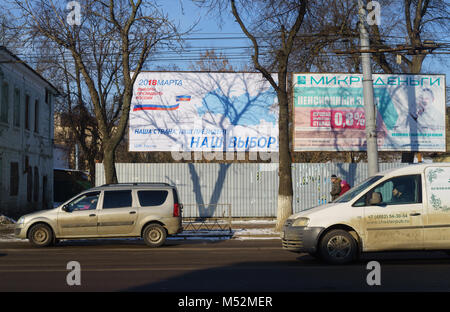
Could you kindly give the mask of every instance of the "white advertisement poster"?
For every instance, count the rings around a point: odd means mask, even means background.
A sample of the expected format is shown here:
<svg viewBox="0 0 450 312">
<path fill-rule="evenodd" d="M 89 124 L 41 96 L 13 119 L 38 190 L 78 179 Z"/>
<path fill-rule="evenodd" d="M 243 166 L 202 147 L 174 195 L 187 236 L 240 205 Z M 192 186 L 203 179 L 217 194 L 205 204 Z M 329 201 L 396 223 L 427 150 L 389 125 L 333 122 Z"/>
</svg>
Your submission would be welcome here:
<svg viewBox="0 0 450 312">
<path fill-rule="evenodd" d="M 252 73 L 216 73 L 194 72 L 141 72 L 137 78 L 134 88 L 129 123 L 129 151 L 136 151 L 278 151 L 278 103 L 276 93 L 269 83 L 260 74 Z"/>
<path fill-rule="evenodd" d="M 366 151 L 365 114 L 363 99 L 362 74 L 339 74 L 329 73 L 327 74 L 293 74 L 294 88 L 293 92 L 294 104 L 294 151 Z M 378 149 L 382 151 L 446 151 L 445 126 L 445 75 L 401 75 L 373 74 L 374 100 L 376 107 L 376 118 Z"/>
</svg>

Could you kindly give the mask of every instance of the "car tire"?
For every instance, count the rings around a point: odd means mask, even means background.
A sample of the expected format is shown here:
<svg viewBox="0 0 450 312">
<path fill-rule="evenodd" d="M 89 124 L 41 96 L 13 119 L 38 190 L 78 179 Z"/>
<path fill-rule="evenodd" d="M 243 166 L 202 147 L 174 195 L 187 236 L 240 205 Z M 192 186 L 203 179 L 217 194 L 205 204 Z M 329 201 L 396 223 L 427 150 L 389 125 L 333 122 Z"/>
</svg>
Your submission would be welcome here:
<svg viewBox="0 0 450 312">
<path fill-rule="evenodd" d="M 54 241 L 52 229 L 47 225 L 46 224 L 38 223 L 40 224 L 33 225 L 29 231 L 28 236 L 28 238 L 31 244 L 36 247 L 46 247 L 52 245 L 53 241 Z"/>
<path fill-rule="evenodd" d="M 358 252 L 358 248 L 357 243 L 351 234 L 344 230 L 332 230 L 324 235 L 320 242 L 319 248 L 320 254 L 322 259 L 331 264 L 345 264 L 356 260 Z"/>
<path fill-rule="evenodd" d="M 164 227 L 158 224 L 150 224 L 145 227 L 145 228 L 143 232 L 143 238 L 146 244 L 150 247 L 156 248 L 161 246 L 165 243 L 167 235 L 166 231 Z"/>
</svg>

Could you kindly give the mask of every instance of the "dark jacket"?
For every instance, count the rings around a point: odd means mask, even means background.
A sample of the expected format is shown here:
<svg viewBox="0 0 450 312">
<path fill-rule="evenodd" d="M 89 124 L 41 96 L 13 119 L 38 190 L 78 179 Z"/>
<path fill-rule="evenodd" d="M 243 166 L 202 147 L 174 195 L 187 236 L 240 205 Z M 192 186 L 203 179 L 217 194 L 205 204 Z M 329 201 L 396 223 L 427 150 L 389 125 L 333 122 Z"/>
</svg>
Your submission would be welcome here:
<svg viewBox="0 0 450 312">
<path fill-rule="evenodd" d="M 340 184 L 341 180 L 339 178 L 334 182 L 332 182 L 332 188 L 330 193 L 332 197 L 332 201 L 333 201 L 338 198 L 341 192 L 341 188 Z"/>
</svg>

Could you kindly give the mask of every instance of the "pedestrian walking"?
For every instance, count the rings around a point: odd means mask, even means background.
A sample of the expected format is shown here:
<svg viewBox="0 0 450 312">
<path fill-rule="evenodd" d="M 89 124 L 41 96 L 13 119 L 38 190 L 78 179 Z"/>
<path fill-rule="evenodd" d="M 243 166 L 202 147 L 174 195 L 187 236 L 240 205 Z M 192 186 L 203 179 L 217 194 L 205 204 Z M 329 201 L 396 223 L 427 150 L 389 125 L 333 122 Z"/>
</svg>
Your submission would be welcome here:
<svg viewBox="0 0 450 312">
<path fill-rule="evenodd" d="M 341 192 L 341 186 L 340 184 L 341 180 L 334 174 L 331 176 L 332 188 L 330 193 L 332 197 L 332 201 L 333 201 L 339 197 Z"/>
</svg>

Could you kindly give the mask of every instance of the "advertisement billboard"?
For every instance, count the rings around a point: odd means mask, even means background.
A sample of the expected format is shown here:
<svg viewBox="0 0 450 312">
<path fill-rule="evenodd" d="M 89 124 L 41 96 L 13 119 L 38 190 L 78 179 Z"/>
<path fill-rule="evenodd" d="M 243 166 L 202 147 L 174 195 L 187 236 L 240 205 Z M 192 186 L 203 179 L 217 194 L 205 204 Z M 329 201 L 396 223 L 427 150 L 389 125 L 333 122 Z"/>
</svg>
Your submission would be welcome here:
<svg viewBox="0 0 450 312">
<path fill-rule="evenodd" d="M 365 115 L 363 99 L 362 74 L 305 74 L 293 74 L 294 128 L 294 151 L 366 151 Z M 373 74 L 374 100 L 376 107 L 376 125 L 378 149 L 382 151 L 445 151 L 445 75 Z"/>
<path fill-rule="evenodd" d="M 129 123 L 129 151 L 136 151 L 255 151 L 278 151 L 278 104 L 276 92 L 261 74 L 251 73 L 164 72 L 141 72 L 138 77 L 134 86 Z"/>
</svg>

